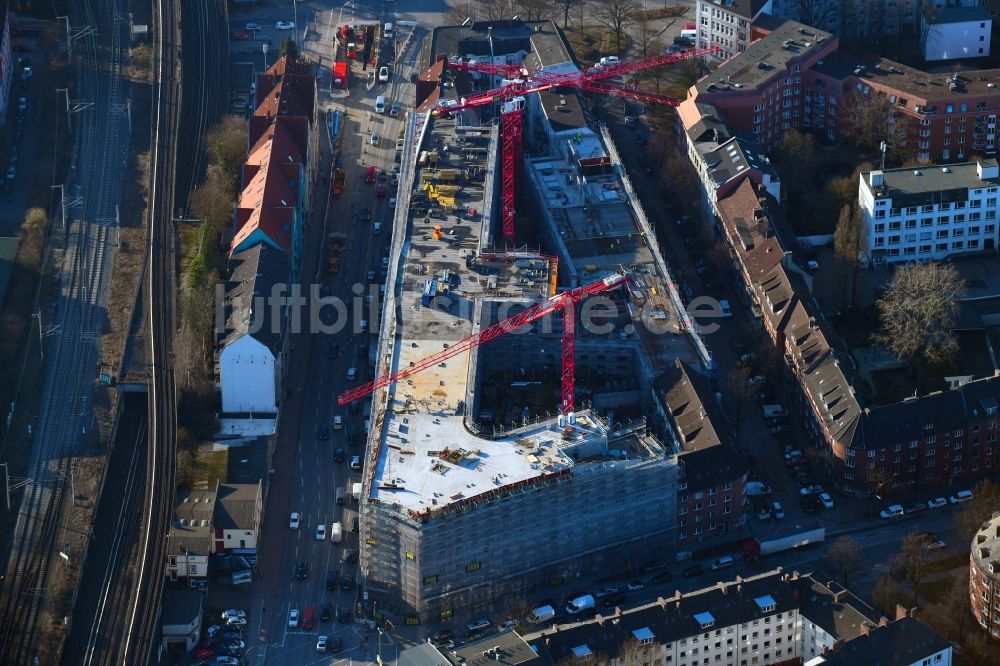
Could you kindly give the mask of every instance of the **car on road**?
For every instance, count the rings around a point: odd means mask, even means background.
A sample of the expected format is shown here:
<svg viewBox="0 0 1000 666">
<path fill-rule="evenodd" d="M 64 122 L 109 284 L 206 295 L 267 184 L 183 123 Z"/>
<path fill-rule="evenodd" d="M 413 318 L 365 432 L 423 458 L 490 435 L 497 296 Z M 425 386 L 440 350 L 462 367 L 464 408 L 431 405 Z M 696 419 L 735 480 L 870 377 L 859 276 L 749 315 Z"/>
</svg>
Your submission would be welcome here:
<svg viewBox="0 0 1000 666">
<path fill-rule="evenodd" d="M 277 21 L 275 25 L 275 29 L 281 31 L 295 30 L 295 26 L 294 22 L 290 21 Z"/>
<path fill-rule="evenodd" d="M 326 653 L 328 644 L 328 636 L 322 635 L 317 637 L 316 650 L 319 653 Z"/>
<path fill-rule="evenodd" d="M 362 468 L 360 456 L 354 455 L 351 459 L 351 469 L 355 471 L 360 471 Z"/>
<path fill-rule="evenodd" d="M 825 492 L 821 492 L 818 496 L 820 501 L 825 509 L 833 509 L 834 505 L 833 501 L 830 495 Z"/>
<path fill-rule="evenodd" d="M 287 624 L 289 628 L 298 628 L 299 624 L 299 611 L 295 609 L 290 609 L 288 615 L 288 619 Z"/>
<path fill-rule="evenodd" d="M 673 579 L 672 573 L 668 570 L 658 572 L 651 577 L 651 583 L 660 583 L 669 581 Z"/>
<path fill-rule="evenodd" d="M 357 562 L 358 556 L 356 550 L 350 549 L 344 550 L 344 562 L 349 564 Z"/>
<path fill-rule="evenodd" d="M 354 578 L 349 575 L 345 575 L 341 577 L 341 590 L 347 591 L 353 589 L 354 585 Z"/>
<path fill-rule="evenodd" d="M 343 448 L 337 448 L 334 453 L 334 461 L 339 463 L 345 461 L 345 452 Z"/>
<path fill-rule="evenodd" d="M 221 615 L 222 619 L 227 619 L 231 617 L 246 618 L 246 612 L 241 609 L 237 609 L 228 609 L 222 612 Z"/>
<path fill-rule="evenodd" d="M 303 611 L 301 624 L 302 628 L 306 630 L 310 630 L 314 628 L 315 618 L 315 613 L 313 607 L 308 607 Z"/>
<path fill-rule="evenodd" d="M 969 501 L 973 498 L 972 492 L 968 490 L 962 490 L 949 497 L 949 504 L 955 505 Z"/>
<path fill-rule="evenodd" d="M 295 565 L 294 575 L 297 580 L 304 580 L 308 578 L 309 572 L 308 564 L 304 561 L 300 561 Z"/>
<path fill-rule="evenodd" d="M 905 507 L 904 511 L 905 515 L 909 515 L 922 512 L 927 510 L 928 506 L 923 502 L 915 502 Z"/>
<path fill-rule="evenodd" d="M 453 639 L 454 635 L 452 631 L 448 629 L 443 629 L 438 631 L 431 635 L 430 640 L 433 643 L 437 644 L 444 643 L 448 641 Z"/>
<path fill-rule="evenodd" d="M 239 617 L 233 617 L 226 619 L 227 628 L 239 630 L 246 626 L 247 623 L 245 618 Z"/>
<path fill-rule="evenodd" d="M 262 26 L 253 22 L 249 22 L 245 24 L 245 30 L 248 32 L 253 32 L 262 30 Z"/>
<path fill-rule="evenodd" d="M 483 618 L 478 620 L 471 622 L 466 625 L 466 630 L 469 634 L 473 634 L 481 631 L 487 628 L 491 625 L 490 620 Z"/>
<path fill-rule="evenodd" d="M 397 103 L 393 103 L 390 108 L 389 115 L 393 117 L 398 116 L 400 109 L 400 105 Z"/>
<path fill-rule="evenodd" d="M 937 498 L 933 499 L 927 501 L 927 506 L 929 509 L 938 508 L 942 507 L 947 506 L 948 503 L 946 499 L 942 497 Z"/>
<path fill-rule="evenodd" d="M 326 524 L 324 523 L 317 526 L 315 533 L 315 539 L 318 541 L 325 541 L 327 532 Z"/>
<path fill-rule="evenodd" d="M 250 39 L 250 35 L 247 32 L 239 31 L 232 34 L 232 39 L 236 41 L 245 41 Z"/>
<path fill-rule="evenodd" d="M 289 527 L 294 530 L 298 529 L 300 525 L 300 514 L 297 512 L 292 512 L 290 516 Z"/>
<path fill-rule="evenodd" d="M 776 501 L 772 503 L 772 512 L 775 518 L 780 520 L 784 518 L 785 516 L 783 508 L 780 502 Z"/>
<path fill-rule="evenodd" d="M 694 564 L 685 569 L 681 574 L 685 577 L 692 577 L 700 575 L 704 573 L 705 569 L 704 565 L 700 564 Z"/>
<path fill-rule="evenodd" d="M 380 82 L 388 82 L 390 77 L 389 70 L 387 66 L 383 66 L 379 69 L 378 76 Z"/>
<path fill-rule="evenodd" d="M 225 648 L 231 652 L 241 652 L 245 650 L 246 646 L 245 642 L 242 640 L 234 640 L 225 643 Z"/>
<path fill-rule="evenodd" d="M 357 378 L 357 367 L 352 367 L 347 370 L 346 376 L 347 381 L 355 381 Z"/>
<path fill-rule="evenodd" d="M 336 590 L 339 578 L 339 571 L 335 569 L 328 569 L 326 579 L 326 590 Z"/>
<path fill-rule="evenodd" d="M 320 622 L 326 622 L 331 620 L 333 611 L 331 603 L 323 603 L 321 607 L 320 618 Z"/>
<path fill-rule="evenodd" d="M 880 517 L 883 519 L 889 519 L 904 516 L 904 511 L 903 506 L 896 504 L 887 507 L 880 512 Z"/>
</svg>

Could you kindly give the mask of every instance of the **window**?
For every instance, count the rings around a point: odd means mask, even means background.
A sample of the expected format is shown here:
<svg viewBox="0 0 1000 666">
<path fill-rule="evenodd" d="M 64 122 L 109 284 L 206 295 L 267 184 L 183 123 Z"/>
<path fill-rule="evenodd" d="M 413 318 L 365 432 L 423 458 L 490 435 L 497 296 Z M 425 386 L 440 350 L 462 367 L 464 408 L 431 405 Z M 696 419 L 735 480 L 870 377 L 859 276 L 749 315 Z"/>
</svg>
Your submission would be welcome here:
<svg viewBox="0 0 1000 666">
<path fill-rule="evenodd" d="M 423 582 L 425 585 L 429 585 L 434 583 L 439 579 L 438 575 L 431 575 L 431 576 L 424 577 Z"/>
<path fill-rule="evenodd" d="M 473 572 L 481 569 L 481 562 L 477 561 L 467 563 L 466 570 L 468 572 Z"/>
</svg>

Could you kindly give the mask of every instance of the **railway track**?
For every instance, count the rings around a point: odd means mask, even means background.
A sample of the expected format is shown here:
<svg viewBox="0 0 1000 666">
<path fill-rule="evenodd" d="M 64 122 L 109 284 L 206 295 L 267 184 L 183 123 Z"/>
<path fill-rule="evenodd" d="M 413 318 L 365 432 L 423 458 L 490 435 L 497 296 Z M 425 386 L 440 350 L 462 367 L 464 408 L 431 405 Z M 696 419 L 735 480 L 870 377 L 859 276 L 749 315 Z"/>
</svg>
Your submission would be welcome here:
<svg viewBox="0 0 1000 666">
<path fill-rule="evenodd" d="M 173 324 L 174 262 L 171 227 L 177 159 L 177 132 L 181 99 L 180 73 L 179 0 L 162 0 L 154 5 L 155 43 L 153 103 L 154 115 L 149 206 L 149 262 L 146 273 L 146 301 L 151 348 L 152 378 L 149 395 L 149 429 L 143 528 L 139 549 L 135 593 L 131 600 L 131 612 L 127 620 L 119 664 L 146 664 L 157 642 L 154 638 L 160 618 L 166 534 L 173 508 L 176 422 L 175 391 L 171 362 Z"/>
</svg>

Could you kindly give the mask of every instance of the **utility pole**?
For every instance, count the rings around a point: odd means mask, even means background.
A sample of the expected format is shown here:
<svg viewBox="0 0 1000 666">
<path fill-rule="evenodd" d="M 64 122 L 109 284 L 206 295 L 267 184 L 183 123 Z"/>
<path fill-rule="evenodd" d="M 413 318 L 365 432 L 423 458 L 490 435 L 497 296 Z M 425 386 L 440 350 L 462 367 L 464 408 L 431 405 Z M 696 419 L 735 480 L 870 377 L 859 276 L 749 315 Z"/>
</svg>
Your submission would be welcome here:
<svg viewBox="0 0 1000 666">
<path fill-rule="evenodd" d="M 71 114 L 71 110 L 69 97 L 67 88 L 57 88 L 56 91 L 57 95 L 61 92 L 64 94 L 68 132 L 72 137 Z"/>
<path fill-rule="evenodd" d="M 68 60 L 72 62 L 72 38 L 70 25 L 68 16 L 57 16 L 56 19 L 57 21 L 61 20 L 64 21 L 66 29 L 66 37 Z"/>
</svg>

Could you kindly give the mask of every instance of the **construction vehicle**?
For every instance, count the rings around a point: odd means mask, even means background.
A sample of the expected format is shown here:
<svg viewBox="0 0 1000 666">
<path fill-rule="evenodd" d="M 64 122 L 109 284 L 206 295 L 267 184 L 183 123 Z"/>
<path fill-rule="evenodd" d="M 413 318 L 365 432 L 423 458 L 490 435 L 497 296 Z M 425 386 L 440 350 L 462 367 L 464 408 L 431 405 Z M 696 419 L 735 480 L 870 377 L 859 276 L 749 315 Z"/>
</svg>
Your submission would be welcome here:
<svg viewBox="0 0 1000 666">
<path fill-rule="evenodd" d="M 330 254 L 328 261 L 328 273 L 333 274 L 339 272 L 339 258 L 341 251 L 347 246 L 347 235 L 341 232 L 331 232 L 328 238 Z"/>
<path fill-rule="evenodd" d="M 342 195 L 346 182 L 346 172 L 342 169 L 336 168 L 334 172 L 334 176 L 331 188 L 333 197 L 338 199 Z"/>
<path fill-rule="evenodd" d="M 784 551 L 802 547 L 813 544 L 822 543 L 825 539 L 825 528 L 821 525 L 815 525 L 804 527 L 800 525 L 788 530 L 775 533 L 767 537 L 756 537 L 744 540 L 743 545 L 744 558 L 749 562 L 758 561 L 761 557 Z"/>
</svg>

